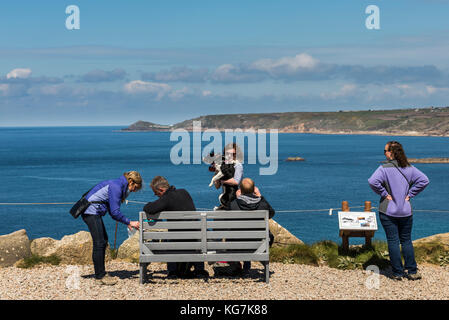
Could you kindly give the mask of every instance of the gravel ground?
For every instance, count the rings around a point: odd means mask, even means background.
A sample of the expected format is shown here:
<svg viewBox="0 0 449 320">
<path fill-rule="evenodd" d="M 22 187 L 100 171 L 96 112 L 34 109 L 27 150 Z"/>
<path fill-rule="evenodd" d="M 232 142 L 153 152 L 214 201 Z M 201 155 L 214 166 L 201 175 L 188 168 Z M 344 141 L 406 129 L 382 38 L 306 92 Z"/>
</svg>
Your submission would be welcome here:
<svg viewBox="0 0 449 320">
<path fill-rule="evenodd" d="M 366 287 L 367 279 L 372 279 L 373 275 L 361 270 L 339 270 L 326 267 L 316 267 L 303 265 L 271 263 L 270 268 L 271 273 L 270 284 L 265 284 L 262 265 L 253 261 L 251 274 L 241 277 L 214 277 L 212 267 L 205 265 L 211 276 L 208 280 L 202 279 L 166 279 L 166 264 L 152 264 L 148 265 L 149 281 L 143 285 L 139 284 L 138 264 L 115 261 L 106 264 L 107 271 L 120 279 L 115 286 L 106 286 L 97 284 L 93 276 L 93 266 L 58 266 L 40 265 L 30 269 L 23 269 L 14 267 L 0 268 L 0 300 L 17 299 L 29 299 L 33 300 L 50 299 L 54 300 L 101 299 L 105 300 L 150 299 L 167 300 L 171 299 L 192 300 L 212 299 L 223 300 L 247 299 L 252 300 L 274 299 L 278 300 L 341 299 L 449 299 L 449 268 L 427 265 L 419 266 L 424 279 L 416 281 L 395 281 L 387 278 L 388 273 L 378 276 L 379 284 L 378 288 L 369 289 Z"/>
</svg>

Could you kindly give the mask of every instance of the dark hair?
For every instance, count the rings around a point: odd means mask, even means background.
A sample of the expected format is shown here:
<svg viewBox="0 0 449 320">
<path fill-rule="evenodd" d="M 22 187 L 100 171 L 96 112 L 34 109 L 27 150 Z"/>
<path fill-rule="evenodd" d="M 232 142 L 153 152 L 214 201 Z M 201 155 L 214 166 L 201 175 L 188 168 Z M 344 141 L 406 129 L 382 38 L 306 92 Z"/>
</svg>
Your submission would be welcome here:
<svg viewBox="0 0 449 320">
<path fill-rule="evenodd" d="M 234 160 L 238 160 L 239 162 L 243 162 L 243 155 L 242 151 L 239 146 L 236 142 L 232 142 L 225 145 L 225 147 L 223 149 L 223 155 L 225 154 L 227 150 L 231 149 L 235 149 Z"/>
<path fill-rule="evenodd" d="M 150 185 L 151 188 L 153 189 L 157 189 L 161 188 L 168 189 L 170 186 L 168 182 L 165 177 L 159 176 L 155 176 L 157 177 L 154 177 Z"/>
<path fill-rule="evenodd" d="M 404 151 L 403 147 L 399 142 L 395 141 L 389 141 L 387 144 L 388 148 L 388 152 L 389 151 L 393 154 L 393 158 L 397 161 L 399 166 L 403 168 L 411 165 L 408 161 Z"/>
</svg>

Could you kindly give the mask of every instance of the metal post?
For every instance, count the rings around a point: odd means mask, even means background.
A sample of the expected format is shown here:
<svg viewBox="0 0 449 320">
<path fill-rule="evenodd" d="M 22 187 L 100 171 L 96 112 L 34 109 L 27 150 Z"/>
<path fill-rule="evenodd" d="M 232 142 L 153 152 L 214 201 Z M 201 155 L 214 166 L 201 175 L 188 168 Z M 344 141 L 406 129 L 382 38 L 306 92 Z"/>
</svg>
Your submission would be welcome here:
<svg viewBox="0 0 449 320">
<path fill-rule="evenodd" d="M 373 234 L 371 231 L 365 231 L 365 244 L 367 247 L 371 247 L 372 245 L 371 238 Z M 365 206 L 364 211 L 367 212 L 371 212 L 371 202 L 369 201 L 365 201 Z"/>
<path fill-rule="evenodd" d="M 341 234 L 342 240 L 342 247 L 345 252 L 348 252 L 349 250 L 349 239 L 348 234 L 344 233 L 346 232 L 344 230 Z M 343 201 L 342 204 L 342 211 L 349 212 L 349 205 L 347 201 Z"/>
</svg>

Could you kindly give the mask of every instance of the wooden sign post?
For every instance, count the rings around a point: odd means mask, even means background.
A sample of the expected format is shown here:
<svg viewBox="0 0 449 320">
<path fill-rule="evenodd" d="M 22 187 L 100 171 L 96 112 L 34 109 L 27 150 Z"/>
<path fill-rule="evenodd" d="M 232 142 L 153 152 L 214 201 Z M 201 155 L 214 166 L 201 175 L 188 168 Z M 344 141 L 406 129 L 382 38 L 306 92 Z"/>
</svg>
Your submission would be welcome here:
<svg viewBox="0 0 449 320">
<path fill-rule="evenodd" d="M 340 237 L 342 237 L 342 247 L 345 252 L 349 252 L 349 237 L 365 237 L 365 246 L 371 246 L 372 242 L 371 240 L 374 234 L 377 229 L 377 222 L 373 221 L 373 223 L 367 225 L 371 227 L 371 230 L 362 230 L 360 227 L 355 230 L 347 229 L 342 229 L 340 226 Z M 347 201 L 342 201 L 342 212 L 349 212 L 349 206 Z M 371 212 L 371 201 L 365 201 L 364 212 Z M 375 230 L 372 229 L 374 226 Z M 375 215 L 373 219 L 375 220 Z M 355 219 L 360 219 L 359 217 Z"/>
</svg>

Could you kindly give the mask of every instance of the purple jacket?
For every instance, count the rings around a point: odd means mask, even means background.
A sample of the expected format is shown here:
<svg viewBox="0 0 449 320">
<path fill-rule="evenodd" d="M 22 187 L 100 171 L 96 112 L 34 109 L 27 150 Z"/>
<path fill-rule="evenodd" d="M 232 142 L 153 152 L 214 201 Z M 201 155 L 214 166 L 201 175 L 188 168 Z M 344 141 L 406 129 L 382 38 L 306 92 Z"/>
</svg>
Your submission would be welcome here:
<svg viewBox="0 0 449 320">
<path fill-rule="evenodd" d="M 381 196 L 379 208 L 379 212 L 396 217 L 404 217 L 412 215 L 412 210 L 410 202 L 405 200 L 406 196 L 412 198 L 419 194 L 429 183 L 428 177 L 414 166 L 410 166 L 403 168 L 399 167 L 396 160 L 388 161 L 377 169 L 368 180 L 369 185 L 375 192 Z M 391 195 L 393 199 L 392 202 L 386 199 L 387 195 Z"/>
<path fill-rule="evenodd" d="M 85 196 L 88 201 L 103 201 L 106 203 L 96 204 L 91 204 L 84 213 L 86 214 L 97 215 L 104 216 L 108 211 L 113 219 L 128 225 L 131 221 L 120 212 L 121 200 L 127 198 L 128 182 L 124 176 L 119 177 L 121 178 L 104 181 L 98 184 Z"/>
</svg>

